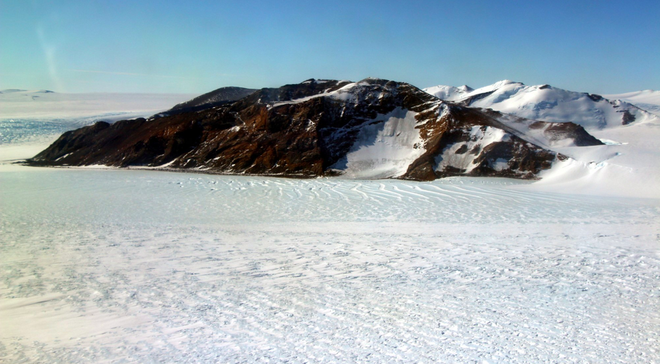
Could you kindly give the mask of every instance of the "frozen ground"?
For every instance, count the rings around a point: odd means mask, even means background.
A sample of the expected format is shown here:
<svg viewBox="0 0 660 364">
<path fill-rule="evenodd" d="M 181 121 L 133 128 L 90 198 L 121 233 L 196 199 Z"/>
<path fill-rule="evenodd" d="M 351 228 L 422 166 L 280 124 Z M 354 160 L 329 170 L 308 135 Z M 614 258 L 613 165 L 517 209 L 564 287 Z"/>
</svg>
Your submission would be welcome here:
<svg viewBox="0 0 660 364">
<path fill-rule="evenodd" d="M 7 362 L 436 362 L 660 362 L 660 201 L 652 199 L 623 199 L 565 195 L 528 191 L 526 185 L 505 180 L 453 179 L 428 183 L 326 179 L 306 180 L 218 176 L 145 171 L 28 168 L 4 165 L 0 167 L 0 360 Z"/>
</svg>

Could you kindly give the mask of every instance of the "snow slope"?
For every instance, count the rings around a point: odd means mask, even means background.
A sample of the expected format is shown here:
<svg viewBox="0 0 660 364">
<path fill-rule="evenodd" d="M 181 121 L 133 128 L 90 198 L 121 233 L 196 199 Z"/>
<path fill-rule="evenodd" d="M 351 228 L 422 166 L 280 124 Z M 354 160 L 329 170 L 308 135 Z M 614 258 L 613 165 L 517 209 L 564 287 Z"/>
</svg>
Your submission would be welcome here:
<svg viewBox="0 0 660 364">
<path fill-rule="evenodd" d="M 491 85 L 473 90 L 468 87 L 454 88 L 450 86 L 438 86 L 425 90 L 433 94 L 443 95 L 453 102 L 460 102 L 475 107 L 489 108 L 516 116 L 547 121 L 573 121 L 583 126 L 593 135 L 607 144 L 602 146 L 577 147 L 538 143 L 570 157 L 567 161 L 556 162 L 551 169 L 541 174 L 542 180 L 534 184 L 532 188 L 568 193 L 646 197 L 660 198 L 660 164 L 657 159 L 660 154 L 660 117 L 645 110 L 652 110 L 648 105 L 660 105 L 660 99 L 656 91 L 644 91 L 600 97 L 595 95 L 558 89 L 547 85 L 527 86 L 521 83 L 504 80 Z M 635 116 L 635 121 L 622 126 L 623 110 Z M 637 107 L 629 102 L 646 102 L 647 109 Z"/>
<path fill-rule="evenodd" d="M 423 90 L 443 100 L 450 101 L 457 101 L 461 99 L 466 95 L 475 90 L 466 85 L 461 86 L 457 87 L 444 85 L 437 85 L 439 86 L 430 87 Z"/>
<path fill-rule="evenodd" d="M 408 110 L 396 109 L 389 114 L 378 117 L 385 122 L 371 124 L 361 129 L 355 142 L 345 158 L 336 163 L 331 168 L 342 171 L 347 178 L 377 178 L 400 177 L 408 170 L 409 165 L 422 155 L 426 151 L 422 147 L 423 141 L 418 130 L 414 127 L 417 126 L 416 113 Z"/>
<path fill-rule="evenodd" d="M 660 153 L 660 123 L 647 123 L 607 129 L 592 133 L 597 137 L 607 141 L 609 145 L 578 148 L 555 148 L 560 152 L 573 158 L 569 160 L 556 162 L 551 170 L 545 171 L 541 174 L 541 181 L 537 182 L 534 187 L 545 190 L 560 191 L 568 191 L 573 193 L 646 197 L 660 198 L 660 165 L 659 161 Z"/>
<path fill-rule="evenodd" d="M 607 98 L 613 100 L 622 100 L 633 104 L 645 110 L 653 113 L 660 116 L 660 91 L 648 90 L 642 90 L 644 91 L 639 91 L 619 94 L 603 95 Z"/>
<path fill-rule="evenodd" d="M 660 122 L 659 117 L 625 101 L 607 99 L 597 95 L 565 90 L 547 85 L 528 86 L 518 82 L 503 80 L 491 85 L 473 90 L 467 87 L 455 88 L 440 86 L 424 89 L 428 92 L 439 97 L 449 97 L 448 101 L 459 102 L 472 107 L 488 108 L 530 119 L 557 122 L 571 121 L 580 125 L 591 131 L 633 123 Z"/>
</svg>

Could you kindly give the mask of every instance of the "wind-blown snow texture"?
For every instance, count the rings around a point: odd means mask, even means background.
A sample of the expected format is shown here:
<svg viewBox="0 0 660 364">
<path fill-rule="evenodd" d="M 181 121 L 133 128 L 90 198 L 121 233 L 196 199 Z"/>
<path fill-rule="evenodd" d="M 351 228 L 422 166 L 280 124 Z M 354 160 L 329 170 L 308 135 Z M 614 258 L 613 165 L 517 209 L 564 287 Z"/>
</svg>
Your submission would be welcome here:
<svg viewBox="0 0 660 364">
<path fill-rule="evenodd" d="M 144 171 L 35 169 L 13 167 L 0 173 L 0 255 L 2 259 L 0 291 L 0 357 L 9 362 L 119 362 L 425 362 L 657 362 L 660 358 L 660 258 L 658 249 L 659 201 L 582 197 L 526 191 L 526 185 L 480 179 L 450 179 L 424 183 L 401 181 L 361 181 L 338 179 L 296 180 L 180 174 Z"/>
</svg>

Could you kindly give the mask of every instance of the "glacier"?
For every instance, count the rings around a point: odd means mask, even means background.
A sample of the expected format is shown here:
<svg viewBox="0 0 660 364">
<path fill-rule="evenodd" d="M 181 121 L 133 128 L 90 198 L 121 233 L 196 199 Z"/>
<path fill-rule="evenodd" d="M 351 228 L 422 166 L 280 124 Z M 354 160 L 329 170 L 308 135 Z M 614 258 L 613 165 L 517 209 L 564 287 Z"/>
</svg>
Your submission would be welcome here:
<svg viewBox="0 0 660 364">
<path fill-rule="evenodd" d="M 660 252 L 657 235 L 660 227 L 660 201 L 652 199 L 607 198 L 532 191 L 527 181 L 451 178 L 426 183 L 389 180 L 312 179 L 308 180 L 123 170 L 55 169 L 3 166 L 0 170 L 0 248 L 2 280 L 0 287 L 0 358 L 10 362 L 162 362 L 469 362 L 607 361 L 612 362 L 657 361 L 660 336 Z"/>
</svg>

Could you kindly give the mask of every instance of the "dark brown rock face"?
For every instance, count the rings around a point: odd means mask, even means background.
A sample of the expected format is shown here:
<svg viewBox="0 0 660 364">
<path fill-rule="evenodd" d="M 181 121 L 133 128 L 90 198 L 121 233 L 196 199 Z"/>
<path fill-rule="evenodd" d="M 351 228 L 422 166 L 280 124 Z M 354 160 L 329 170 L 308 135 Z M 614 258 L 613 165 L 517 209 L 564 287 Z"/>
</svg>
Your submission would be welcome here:
<svg viewBox="0 0 660 364">
<path fill-rule="evenodd" d="M 546 147 L 557 141 L 572 140 L 575 145 L 589 145 L 601 143 L 573 123 L 546 123 L 506 117 L 496 112 L 474 109 L 444 102 L 409 84 L 377 79 L 368 79 L 355 83 L 345 81 L 309 80 L 299 84 L 255 91 L 235 101 L 205 102 L 218 94 L 192 101 L 186 106 L 160 117 L 120 121 L 113 124 L 102 122 L 66 133 L 45 150 L 27 162 L 32 165 L 64 165 L 155 166 L 178 169 L 192 169 L 209 172 L 311 177 L 347 173 L 360 173 L 370 168 L 384 171 L 371 176 L 425 180 L 454 175 L 495 176 L 532 178 L 543 169 L 549 168 L 558 155 Z M 536 129 L 535 141 L 541 134 L 546 145 L 534 144 L 524 133 Z M 244 90 L 231 90 L 230 94 L 241 94 Z"/>
<path fill-rule="evenodd" d="M 238 87 L 223 87 L 205 94 L 204 94 L 185 102 L 175 105 L 170 111 L 170 113 L 194 109 L 197 110 L 229 103 L 244 98 L 257 90 Z"/>
</svg>

